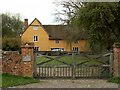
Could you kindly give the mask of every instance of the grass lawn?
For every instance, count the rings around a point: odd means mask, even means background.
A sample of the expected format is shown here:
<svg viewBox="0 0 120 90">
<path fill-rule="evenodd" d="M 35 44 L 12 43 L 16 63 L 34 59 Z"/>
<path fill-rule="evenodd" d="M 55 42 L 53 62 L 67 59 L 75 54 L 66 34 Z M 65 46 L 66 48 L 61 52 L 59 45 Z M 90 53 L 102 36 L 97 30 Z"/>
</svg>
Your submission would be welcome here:
<svg viewBox="0 0 120 90">
<path fill-rule="evenodd" d="M 24 77 L 18 76 L 7 74 L 2 74 L 2 87 L 10 87 L 19 85 L 23 85 L 31 83 L 36 83 L 40 81 L 29 77 Z"/>
<path fill-rule="evenodd" d="M 57 60 L 59 60 L 62 61 L 68 64 L 72 64 L 73 63 L 73 59 L 72 55 L 68 55 L 70 56 L 63 56 Z M 86 58 L 88 57 L 77 55 L 76 54 L 74 58 L 76 62 L 76 64 L 77 64 L 81 63 L 90 59 Z M 37 61 L 36 59 L 37 64 L 38 64 L 45 61 L 49 60 L 49 59 L 43 56 L 37 57 Z M 64 64 L 57 61 L 53 60 L 53 61 L 48 62 L 43 65 L 59 65 Z M 100 63 L 94 60 L 92 60 L 86 63 L 84 64 L 91 65 L 99 65 Z M 50 56 L 48 57 L 55 58 L 55 56 L 54 56 Z"/>
<path fill-rule="evenodd" d="M 120 84 L 120 77 L 113 77 L 109 79 L 108 82 L 110 82 Z"/>
</svg>

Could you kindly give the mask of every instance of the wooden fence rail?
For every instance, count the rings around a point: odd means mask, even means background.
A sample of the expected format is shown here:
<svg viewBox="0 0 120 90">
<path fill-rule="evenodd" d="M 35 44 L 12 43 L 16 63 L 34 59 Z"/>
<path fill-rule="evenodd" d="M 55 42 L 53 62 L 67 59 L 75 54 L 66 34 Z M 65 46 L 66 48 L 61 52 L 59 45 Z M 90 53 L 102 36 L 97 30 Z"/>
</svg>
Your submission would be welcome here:
<svg viewBox="0 0 120 90">
<path fill-rule="evenodd" d="M 38 66 L 37 69 L 37 76 L 40 78 L 100 78 L 109 77 L 110 75 L 110 71 L 109 73 L 110 69 L 109 71 L 110 67 L 108 66 L 103 66 L 105 67 L 101 66 L 86 66 L 82 65 L 74 67 L 72 66 L 65 65 L 53 66 L 49 66 L 51 65 L 47 66 L 46 65 L 44 66 Z"/>
</svg>

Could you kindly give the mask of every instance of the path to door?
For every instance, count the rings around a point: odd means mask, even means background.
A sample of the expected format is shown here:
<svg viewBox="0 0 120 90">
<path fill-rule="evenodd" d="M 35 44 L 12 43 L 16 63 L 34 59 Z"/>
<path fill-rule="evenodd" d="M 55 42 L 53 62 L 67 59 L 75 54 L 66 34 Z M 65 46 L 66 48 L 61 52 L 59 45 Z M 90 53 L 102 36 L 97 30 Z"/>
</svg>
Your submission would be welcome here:
<svg viewBox="0 0 120 90">
<path fill-rule="evenodd" d="M 118 84 L 117 84 L 106 82 L 108 80 L 96 79 L 81 79 L 77 80 L 63 79 L 53 79 L 49 80 L 40 80 L 40 83 L 30 84 L 21 86 L 17 86 L 14 88 L 118 88 Z"/>
</svg>

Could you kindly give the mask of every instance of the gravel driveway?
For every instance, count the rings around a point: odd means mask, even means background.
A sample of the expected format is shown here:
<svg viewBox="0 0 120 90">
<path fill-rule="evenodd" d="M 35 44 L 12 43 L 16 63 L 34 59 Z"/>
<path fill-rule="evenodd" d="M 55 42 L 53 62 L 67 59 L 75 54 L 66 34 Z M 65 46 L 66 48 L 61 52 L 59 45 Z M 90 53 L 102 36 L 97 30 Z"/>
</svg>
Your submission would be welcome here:
<svg viewBox="0 0 120 90">
<path fill-rule="evenodd" d="M 68 79 L 70 80 L 66 79 L 57 79 L 59 80 L 55 79 L 50 79 L 52 80 L 40 80 L 40 82 L 38 83 L 30 84 L 21 86 L 17 86 L 13 88 L 118 88 L 118 84 L 112 83 L 107 82 L 107 80 L 95 79 L 84 79 L 72 80 Z"/>
</svg>

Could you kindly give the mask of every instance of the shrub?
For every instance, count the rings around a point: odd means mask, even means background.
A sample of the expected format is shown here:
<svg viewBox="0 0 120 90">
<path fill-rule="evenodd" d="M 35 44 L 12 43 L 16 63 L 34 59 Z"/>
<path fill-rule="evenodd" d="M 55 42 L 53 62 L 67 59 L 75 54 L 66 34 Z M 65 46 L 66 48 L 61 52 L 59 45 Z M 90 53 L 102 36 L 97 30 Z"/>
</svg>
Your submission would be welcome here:
<svg viewBox="0 0 120 90">
<path fill-rule="evenodd" d="M 20 51 L 20 37 L 12 38 L 8 37 L 10 38 L 6 37 L 3 37 L 2 40 L 2 49 L 5 51 Z"/>
<path fill-rule="evenodd" d="M 116 83 L 120 84 L 120 77 L 113 77 L 109 79 L 108 82 Z"/>
</svg>

